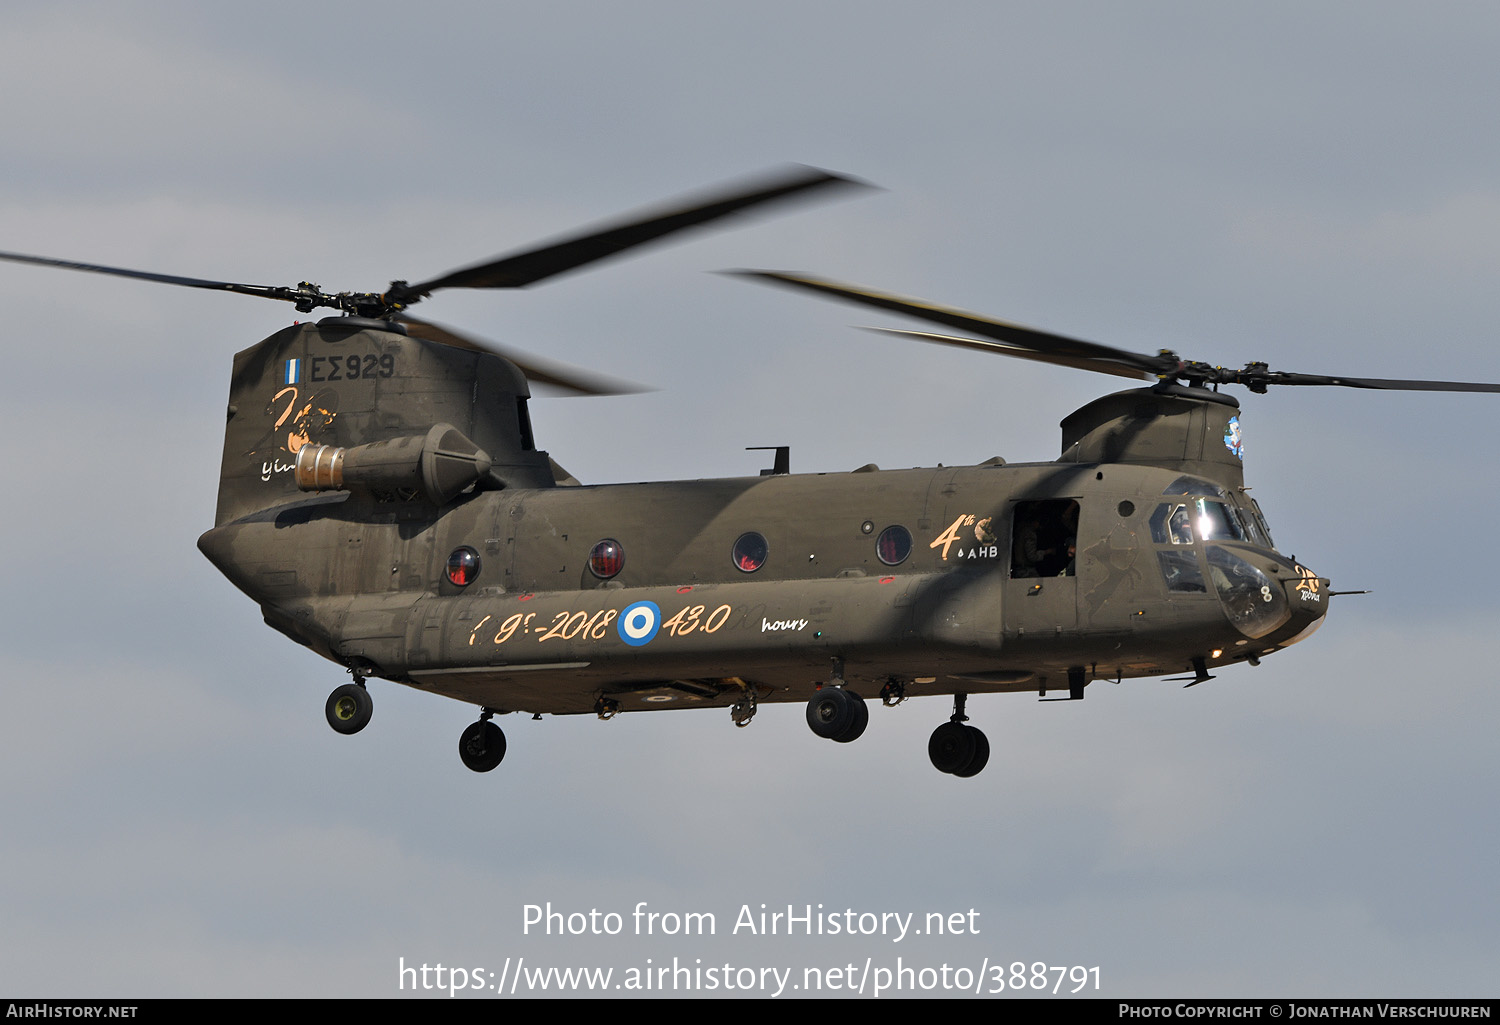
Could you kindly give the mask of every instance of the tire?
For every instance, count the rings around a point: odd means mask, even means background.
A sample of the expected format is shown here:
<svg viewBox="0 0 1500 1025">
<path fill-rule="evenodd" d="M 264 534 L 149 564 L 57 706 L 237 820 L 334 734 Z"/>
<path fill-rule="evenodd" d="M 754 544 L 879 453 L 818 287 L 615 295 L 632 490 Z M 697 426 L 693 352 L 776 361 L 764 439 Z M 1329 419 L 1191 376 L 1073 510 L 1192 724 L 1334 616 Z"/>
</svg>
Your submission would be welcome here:
<svg viewBox="0 0 1500 1025">
<path fill-rule="evenodd" d="M 947 722 L 936 728 L 929 741 L 929 757 L 934 767 L 942 773 L 955 774 L 970 764 L 975 754 L 976 745 L 975 734 L 980 733 L 959 722 Z"/>
<path fill-rule="evenodd" d="M 853 700 L 855 712 L 853 719 L 848 729 L 843 733 L 833 738 L 837 743 L 848 743 L 858 739 L 864 733 L 869 721 L 869 711 L 866 702 L 861 698 L 851 692 L 846 692 Z"/>
<path fill-rule="evenodd" d="M 968 762 L 963 768 L 956 770 L 951 774 L 961 778 L 970 778 L 982 771 L 986 765 L 990 754 L 990 747 L 986 736 L 979 728 L 965 727 L 972 735 L 975 742 L 975 750 Z"/>
<path fill-rule="evenodd" d="M 363 729 L 369 723 L 373 710 L 373 702 L 365 688 L 357 684 L 349 683 L 336 688 L 330 695 L 325 706 L 325 715 L 330 726 L 338 733 L 351 735 Z"/>
<path fill-rule="evenodd" d="M 858 714 L 857 707 L 864 704 L 858 697 L 841 688 L 830 687 L 816 693 L 809 701 L 806 716 L 809 727 L 817 736 L 836 740 L 851 730 Z"/>
<path fill-rule="evenodd" d="M 507 744 L 502 730 L 490 721 L 478 721 L 469 725 L 462 733 L 459 742 L 459 753 L 464 765 L 475 772 L 488 772 L 498 766 L 505 756 Z"/>
</svg>

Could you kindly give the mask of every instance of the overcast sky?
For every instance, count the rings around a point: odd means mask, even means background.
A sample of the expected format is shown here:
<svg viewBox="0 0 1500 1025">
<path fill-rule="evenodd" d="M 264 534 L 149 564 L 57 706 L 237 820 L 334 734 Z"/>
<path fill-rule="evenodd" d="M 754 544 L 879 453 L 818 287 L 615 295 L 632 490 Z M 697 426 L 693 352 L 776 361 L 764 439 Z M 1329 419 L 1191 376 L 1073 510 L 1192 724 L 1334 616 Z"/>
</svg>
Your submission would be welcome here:
<svg viewBox="0 0 1500 1025">
<path fill-rule="evenodd" d="M 1095 967 L 1095 996 L 1495 996 L 1500 953 L 1495 688 L 1495 396 L 1297 390 L 1242 398 L 1247 477 L 1282 549 L 1349 590 L 1309 642 L 1191 690 L 1157 680 L 1090 686 L 1088 701 L 1043 708 L 1029 695 L 976 696 L 968 709 L 993 746 L 987 771 L 967 782 L 934 772 L 924 749 L 946 699 L 875 708 L 859 742 L 835 746 L 810 735 L 800 706 L 767 707 L 742 731 L 724 712 L 503 720 L 511 747 L 499 770 L 476 776 L 455 753 L 472 708 L 373 680 L 374 721 L 352 739 L 329 731 L 321 708 L 343 671 L 282 639 L 193 546 L 212 518 L 230 357 L 297 315 L 262 300 L 1 264 L 8 457 L 0 628 L 0 993 L 32 996 L 397 996 L 404 965 L 607 967 L 795 968 L 968 968 L 1019 962 Z M 417 280 L 666 198 L 796 160 L 860 176 L 883 188 L 762 218 L 514 294 L 445 293 L 422 313 L 512 345 L 658 387 L 645 396 L 534 401 L 537 442 L 585 483 L 752 475 L 767 459 L 745 446 L 789 444 L 794 472 L 1055 458 L 1061 417 L 1118 381 L 854 331 L 893 319 L 704 272 L 740 266 L 806 270 L 1137 350 L 1310 373 L 1500 381 L 1499 13 L 1492 4 L 904 3 L 17 3 L 0 27 L 0 249 L 231 280 L 376 291 L 393 278 Z M 741 907 L 913 914 L 973 912 L 977 936 L 763 937 L 732 929 Z M 624 914 L 619 937 L 525 935 L 526 905 Z M 650 910 L 715 915 L 714 937 L 637 937 L 629 913 L 643 900 Z"/>
</svg>

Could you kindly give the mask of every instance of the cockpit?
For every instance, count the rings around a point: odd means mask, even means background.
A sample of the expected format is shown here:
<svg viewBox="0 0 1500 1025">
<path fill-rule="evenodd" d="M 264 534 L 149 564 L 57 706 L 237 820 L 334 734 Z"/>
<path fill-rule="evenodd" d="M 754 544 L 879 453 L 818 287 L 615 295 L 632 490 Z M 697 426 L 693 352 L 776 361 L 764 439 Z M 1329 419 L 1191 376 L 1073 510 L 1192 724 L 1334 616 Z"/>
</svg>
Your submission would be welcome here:
<svg viewBox="0 0 1500 1025">
<path fill-rule="evenodd" d="M 1289 602 L 1270 562 L 1249 552 L 1206 542 L 1234 542 L 1275 553 L 1270 533 L 1258 505 L 1246 496 L 1200 478 L 1184 476 L 1174 481 L 1163 493 L 1164 499 L 1148 518 L 1159 569 L 1171 594 L 1216 594 L 1228 618 L 1243 634 L 1254 639 L 1268 634 L 1290 619 Z"/>
<path fill-rule="evenodd" d="M 1231 493 L 1221 486 L 1200 478 L 1184 476 L 1174 481 L 1163 493 L 1169 500 L 1159 505 L 1149 520 L 1153 541 L 1158 544 L 1190 545 L 1197 541 L 1238 541 L 1273 550 L 1274 546 L 1262 512 L 1257 504 L 1242 493 Z"/>
</svg>

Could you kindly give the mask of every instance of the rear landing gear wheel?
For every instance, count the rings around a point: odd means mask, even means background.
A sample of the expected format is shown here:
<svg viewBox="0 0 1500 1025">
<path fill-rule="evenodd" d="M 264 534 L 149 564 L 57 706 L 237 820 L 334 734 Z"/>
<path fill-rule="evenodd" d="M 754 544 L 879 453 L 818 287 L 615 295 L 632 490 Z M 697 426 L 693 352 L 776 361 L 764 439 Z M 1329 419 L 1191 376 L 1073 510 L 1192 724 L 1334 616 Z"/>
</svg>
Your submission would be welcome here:
<svg viewBox="0 0 1500 1025">
<path fill-rule="evenodd" d="M 868 707 L 865 701 L 857 695 L 851 694 L 854 702 L 855 710 L 854 720 L 849 729 L 845 733 L 833 738 L 837 743 L 849 743 L 859 738 L 863 733 L 868 725 L 869 717 Z"/>
<path fill-rule="evenodd" d="M 491 771 L 500 764 L 506 752 L 506 741 L 502 730 L 492 722 L 482 720 L 470 724 L 462 733 L 459 742 L 459 753 L 464 765 L 475 772 Z"/>
<path fill-rule="evenodd" d="M 325 715 L 330 726 L 339 733 L 351 735 L 360 731 L 369 723 L 373 710 L 373 702 L 362 684 L 350 683 L 336 688 L 330 695 L 325 706 Z"/>
<path fill-rule="evenodd" d="M 929 743 L 929 756 L 933 766 L 942 772 L 964 778 L 975 776 L 987 765 L 990 751 L 987 737 L 979 730 L 960 722 L 949 722 L 941 725 L 932 733 Z"/>
<path fill-rule="evenodd" d="M 808 703 L 806 717 L 809 726 L 817 736 L 843 743 L 851 742 L 861 736 L 868 723 L 868 710 L 862 698 L 853 692 L 840 687 L 831 687 L 818 692 Z"/>
<path fill-rule="evenodd" d="M 961 769 L 955 770 L 952 774 L 960 778 L 970 778 L 982 771 L 986 765 L 990 754 L 990 747 L 986 735 L 979 729 L 969 726 L 964 727 L 973 735 L 975 746 L 974 752 L 967 763 Z"/>
</svg>

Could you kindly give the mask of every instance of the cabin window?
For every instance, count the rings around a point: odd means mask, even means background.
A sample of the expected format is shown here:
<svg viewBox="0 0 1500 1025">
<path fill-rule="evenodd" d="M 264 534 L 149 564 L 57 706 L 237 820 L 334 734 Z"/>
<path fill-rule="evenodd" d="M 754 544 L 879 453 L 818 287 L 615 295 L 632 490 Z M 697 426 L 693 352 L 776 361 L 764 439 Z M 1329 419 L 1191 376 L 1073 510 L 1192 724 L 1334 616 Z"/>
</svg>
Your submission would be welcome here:
<svg viewBox="0 0 1500 1025">
<path fill-rule="evenodd" d="M 474 549 L 464 546 L 454 550 L 448 558 L 445 569 L 447 580 L 455 586 L 464 587 L 471 583 L 477 576 L 480 570 L 480 557 Z"/>
<path fill-rule="evenodd" d="M 1016 578 L 1074 576 L 1079 515 L 1079 503 L 1070 499 L 1017 502 L 1014 508 L 1011 577 Z"/>
<path fill-rule="evenodd" d="M 765 538 L 757 532 L 747 532 L 739 537 L 735 543 L 732 553 L 732 558 L 736 567 L 746 573 L 755 572 L 764 564 L 768 556 L 768 545 Z"/>
<path fill-rule="evenodd" d="M 590 554 L 588 564 L 591 574 L 602 580 L 611 579 L 622 570 L 624 558 L 623 549 L 619 542 L 613 539 L 605 539 L 596 543 Z"/>
<path fill-rule="evenodd" d="M 886 528 L 878 537 L 876 547 L 877 555 L 881 562 L 890 566 L 899 565 L 907 559 L 912 549 L 912 536 L 905 526 L 893 525 Z"/>
</svg>

